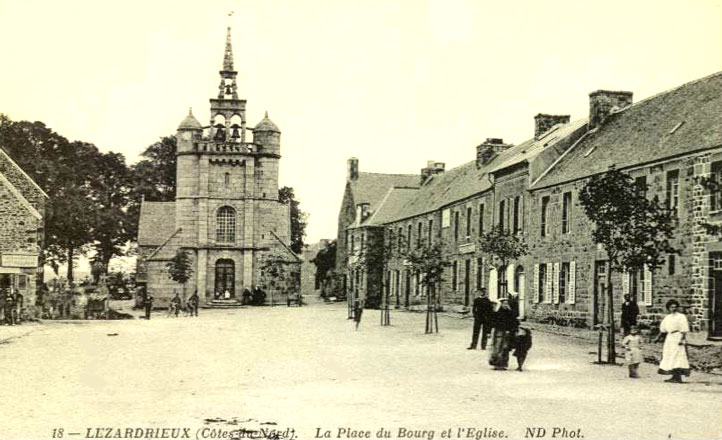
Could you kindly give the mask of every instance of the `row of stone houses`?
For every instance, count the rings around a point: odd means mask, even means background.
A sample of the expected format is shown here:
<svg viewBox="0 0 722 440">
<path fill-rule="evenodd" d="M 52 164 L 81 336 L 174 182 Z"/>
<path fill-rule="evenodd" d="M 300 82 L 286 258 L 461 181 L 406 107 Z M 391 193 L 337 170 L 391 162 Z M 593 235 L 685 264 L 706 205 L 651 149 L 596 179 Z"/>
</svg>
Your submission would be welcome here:
<svg viewBox="0 0 722 440">
<path fill-rule="evenodd" d="M 648 197 L 658 195 L 677 216 L 674 245 L 681 250 L 681 255 L 669 255 L 662 270 L 613 274 L 616 303 L 628 292 L 639 303 L 642 321 L 658 321 L 665 312 L 664 305 L 671 297 L 680 300 L 687 309 L 693 329 L 722 338 L 722 240 L 699 224 L 722 222 L 722 197 L 701 184 L 702 179 L 722 180 L 722 73 L 717 73 L 633 104 L 632 93 L 600 90 L 589 94 L 589 117 L 573 122 L 568 115 L 536 115 L 534 137 L 518 145 L 507 145 L 500 139 L 490 138 L 476 148 L 476 159 L 447 171 L 443 163 L 430 161 L 418 176 L 360 173 L 358 158 L 349 159 L 346 188 L 339 218 L 337 269 L 343 276 L 342 288 L 351 302 L 361 298 L 370 306 L 378 304 L 384 291 L 398 307 L 410 307 L 424 301 L 424 290 L 403 259 L 383 253 L 384 243 L 411 246 L 439 240 L 449 268 L 440 291 L 444 307 L 468 307 L 477 289 L 485 286 L 493 299 L 511 291 L 519 292 L 521 314 L 528 319 L 539 321 L 550 320 L 588 326 L 603 322 L 605 315 L 606 253 L 592 241 L 593 223 L 585 216 L 577 196 L 590 177 L 606 171 L 613 165 L 648 186 Z M 498 271 L 486 263 L 478 245 L 480 234 L 495 224 L 524 236 L 529 249 L 527 254 Z"/>
<path fill-rule="evenodd" d="M 42 268 L 39 257 L 43 245 L 45 212 L 48 196 L 12 159 L 4 150 L 0 147 L 0 292 L 4 293 L 11 289 L 21 294 L 23 298 L 22 308 L 30 315 L 35 315 L 36 293 L 42 278 Z"/>
</svg>

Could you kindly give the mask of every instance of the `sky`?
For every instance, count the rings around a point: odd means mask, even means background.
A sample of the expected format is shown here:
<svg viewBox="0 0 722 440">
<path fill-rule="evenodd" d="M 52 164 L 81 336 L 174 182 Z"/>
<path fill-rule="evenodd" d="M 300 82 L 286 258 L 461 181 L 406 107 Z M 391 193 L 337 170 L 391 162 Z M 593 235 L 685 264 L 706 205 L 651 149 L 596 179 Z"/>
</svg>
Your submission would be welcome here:
<svg viewBox="0 0 722 440">
<path fill-rule="evenodd" d="M 122 152 L 131 164 L 146 147 L 175 130 L 190 108 L 204 125 L 209 121 L 209 101 L 217 92 L 227 26 L 232 26 L 232 41 L 241 98 L 247 99 L 247 120 L 253 127 L 266 111 L 282 131 L 280 184 L 293 187 L 303 210 L 309 213 L 306 243 L 334 237 L 345 183 L 347 158 L 358 157 L 361 172 L 418 174 L 428 159 L 446 163 L 448 169 L 475 159 L 475 147 L 488 137 L 502 138 L 508 143 L 519 143 L 533 136 L 533 117 L 538 113 L 569 114 L 574 121 L 588 115 L 588 93 L 598 89 L 633 91 L 634 102 L 722 70 L 722 0 L 648 1 L 350 0 L 122 1 L 76 1 L 0 0 L 0 111 L 15 120 L 39 120 L 67 138 L 94 143 L 102 151 Z"/>
</svg>

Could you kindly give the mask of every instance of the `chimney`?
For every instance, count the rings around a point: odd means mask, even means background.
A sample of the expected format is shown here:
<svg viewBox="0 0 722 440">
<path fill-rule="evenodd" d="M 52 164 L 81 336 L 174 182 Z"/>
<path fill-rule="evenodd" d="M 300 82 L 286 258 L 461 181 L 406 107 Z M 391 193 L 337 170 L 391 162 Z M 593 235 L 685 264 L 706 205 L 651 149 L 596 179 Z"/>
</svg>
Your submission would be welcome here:
<svg viewBox="0 0 722 440">
<path fill-rule="evenodd" d="M 589 131 L 603 124 L 607 117 L 614 113 L 631 105 L 633 93 L 626 91 L 616 91 L 598 90 L 589 94 L 590 100 L 590 108 L 588 126 Z"/>
<path fill-rule="evenodd" d="M 421 174 L 420 185 L 422 185 L 433 175 L 440 174 L 445 171 L 445 163 L 437 162 L 428 159 L 427 163 L 427 167 L 421 169 Z"/>
<path fill-rule="evenodd" d="M 538 113 L 534 118 L 535 126 L 535 130 L 534 135 L 535 139 L 539 139 L 543 134 L 547 132 L 553 127 L 558 124 L 564 124 L 569 123 L 570 119 L 570 115 L 556 115 L 544 114 Z"/>
<path fill-rule="evenodd" d="M 359 166 L 359 162 L 358 158 L 353 157 L 347 160 L 347 181 L 354 181 L 358 179 Z"/>
<path fill-rule="evenodd" d="M 487 164 L 499 153 L 512 146 L 511 144 L 504 144 L 503 139 L 499 138 L 487 138 L 485 142 L 477 146 L 476 165 L 479 168 Z"/>
</svg>

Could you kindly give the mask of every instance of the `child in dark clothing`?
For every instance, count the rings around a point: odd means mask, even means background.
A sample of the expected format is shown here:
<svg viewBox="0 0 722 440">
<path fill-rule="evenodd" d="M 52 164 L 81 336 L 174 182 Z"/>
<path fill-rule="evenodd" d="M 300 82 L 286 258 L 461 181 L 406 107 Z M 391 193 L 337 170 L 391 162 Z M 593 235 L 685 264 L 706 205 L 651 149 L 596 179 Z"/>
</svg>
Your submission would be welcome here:
<svg viewBox="0 0 722 440">
<path fill-rule="evenodd" d="M 513 354 L 517 359 L 517 371 L 522 371 L 523 365 L 529 350 L 532 346 L 532 340 L 531 331 L 528 329 L 523 327 L 519 327 L 514 335 L 513 344 L 514 350 Z"/>
</svg>

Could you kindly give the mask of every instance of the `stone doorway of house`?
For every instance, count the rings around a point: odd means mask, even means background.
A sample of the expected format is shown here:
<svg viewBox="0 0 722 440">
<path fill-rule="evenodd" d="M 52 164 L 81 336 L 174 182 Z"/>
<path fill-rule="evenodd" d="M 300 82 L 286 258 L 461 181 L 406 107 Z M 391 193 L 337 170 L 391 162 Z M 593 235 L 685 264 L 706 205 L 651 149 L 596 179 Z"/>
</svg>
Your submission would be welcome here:
<svg viewBox="0 0 722 440">
<path fill-rule="evenodd" d="M 710 275 L 709 279 L 710 305 L 710 321 L 709 336 L 712 338 L 722 338 L 722 253 L 710 253 Z"/>
</svg>

